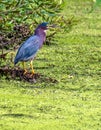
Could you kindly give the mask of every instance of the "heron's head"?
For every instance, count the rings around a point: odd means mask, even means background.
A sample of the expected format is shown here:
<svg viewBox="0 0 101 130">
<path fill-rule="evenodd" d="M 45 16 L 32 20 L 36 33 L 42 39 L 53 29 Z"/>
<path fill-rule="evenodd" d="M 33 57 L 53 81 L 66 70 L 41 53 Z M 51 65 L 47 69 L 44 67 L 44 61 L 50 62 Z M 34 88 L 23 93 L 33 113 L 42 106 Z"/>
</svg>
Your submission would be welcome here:
<svg viewBox="0 0 101 130">
<path fill-rule="evenodd" d="M 47 30 L 48 28 L 47 24 L 48 26 L 48 22 L 44 22 L 40 24 L 39 23 L 38 28 L 44 29 L 42 30 Z"/>
</svg>

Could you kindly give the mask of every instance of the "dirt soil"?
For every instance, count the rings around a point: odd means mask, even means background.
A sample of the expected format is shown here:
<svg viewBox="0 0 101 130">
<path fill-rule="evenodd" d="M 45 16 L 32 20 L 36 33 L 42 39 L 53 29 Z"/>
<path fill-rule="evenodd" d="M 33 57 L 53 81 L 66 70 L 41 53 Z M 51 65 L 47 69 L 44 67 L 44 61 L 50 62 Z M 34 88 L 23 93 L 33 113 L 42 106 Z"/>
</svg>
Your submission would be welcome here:
<svg viewBox="0 0 101 130">
<path fill-rule="evenodd" d="M 42 82 L 46 82 L 57 83 L 58 81 L 57 80 L 50 77 L 48 77 L 44 75 L 37 73 L 36 72 L 33 76 L 32 73 L 28 72 L 25 74 L 24 75 L 24 70 L 23 70 L 19 68 L 13 68 L 15 69 L 11 68 L 4 66 L 5 67 L 0 67 L 0 76 L 5 76 L 7 80 L 8 79 L 17 79 L 22 81 L 26 81 L 32 83 L 36 83 L 38 81 Z"/>
</svg>

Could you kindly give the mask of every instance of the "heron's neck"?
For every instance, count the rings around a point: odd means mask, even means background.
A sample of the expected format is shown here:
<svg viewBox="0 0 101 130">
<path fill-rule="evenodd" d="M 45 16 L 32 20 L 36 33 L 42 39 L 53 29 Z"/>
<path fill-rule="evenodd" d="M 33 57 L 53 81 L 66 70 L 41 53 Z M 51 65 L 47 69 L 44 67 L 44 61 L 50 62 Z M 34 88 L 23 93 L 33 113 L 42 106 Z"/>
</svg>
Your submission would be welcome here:
<svg viewBox="0 0 101 130">
<path fill-rule="evenodd" d="M 46 34 L 45 30 L 41 29 L 36 29 L 35 31 L 35 35 L 38 35 L 41 39 L 43 42 L 44 42 L 46 38 Z"/>
</svg>

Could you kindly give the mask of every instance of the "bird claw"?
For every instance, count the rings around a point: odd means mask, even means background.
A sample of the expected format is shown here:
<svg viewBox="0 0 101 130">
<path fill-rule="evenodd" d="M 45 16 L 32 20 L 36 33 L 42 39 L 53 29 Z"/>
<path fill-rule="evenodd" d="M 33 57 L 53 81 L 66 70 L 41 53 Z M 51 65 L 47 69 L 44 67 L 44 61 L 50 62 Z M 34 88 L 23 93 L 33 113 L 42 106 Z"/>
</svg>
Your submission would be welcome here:
<svg viewBox="0 0 101 130">
<path fill-rule="evenodd" d="M 26 69 L 25 69 L 23 74 L 26 75 L 27 71 Z"/>
<path fill-rule="evenodd" d="M 32 75 L 36 74 L 35 73 L 33 69 L 32 71 Z"/>
<path fill-rule="evenodd" d="M 33 69 L 32 72 L 31 77 L 33 77 L 35 73 Z"/>
</svg>

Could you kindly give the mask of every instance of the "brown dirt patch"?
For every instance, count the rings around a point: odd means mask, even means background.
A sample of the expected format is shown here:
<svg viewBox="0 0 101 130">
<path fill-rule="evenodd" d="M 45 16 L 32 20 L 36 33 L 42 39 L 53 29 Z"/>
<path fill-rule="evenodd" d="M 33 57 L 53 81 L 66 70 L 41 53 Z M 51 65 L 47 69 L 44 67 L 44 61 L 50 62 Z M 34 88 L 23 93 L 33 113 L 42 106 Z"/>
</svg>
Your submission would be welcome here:
<svg viewBox="0 0 101 130">
<path fill-rule="evenodd" d="M 1 68 L 0 69 L 0 76 L 5 76 L 7 80 L 8 79 L 13 79 L 18 80 L 25 81 L 33 83 L 36 83 L 37 81 L 49 83 L 49 82 L 52 83 L 57 83 L 58 81 L 57 80 L 50 77 L 48 77 L 44 75 L 37 73 L 36 72 L 33 76 L 30 72 L 28 72 L 25 74 L 24 75 L 24 70 L 23 70 L 19 68 L 13 68 L 15 69 L 7 67 L 6 66 Z"/>
</svg>

